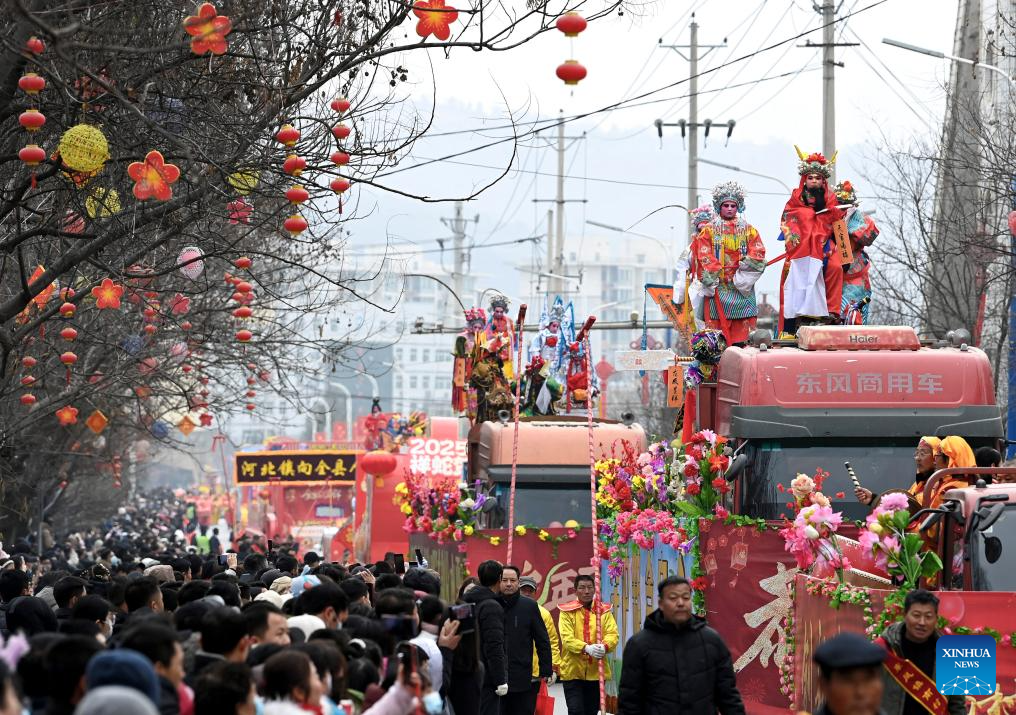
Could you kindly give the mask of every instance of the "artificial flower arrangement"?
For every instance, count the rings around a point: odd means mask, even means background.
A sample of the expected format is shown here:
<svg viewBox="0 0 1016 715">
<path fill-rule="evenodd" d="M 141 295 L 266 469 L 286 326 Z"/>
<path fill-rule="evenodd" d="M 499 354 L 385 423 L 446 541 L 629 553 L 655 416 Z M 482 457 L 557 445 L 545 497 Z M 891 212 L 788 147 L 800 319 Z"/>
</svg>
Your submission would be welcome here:
<svg viewBox="0 0 1016 715">
<path fill-rule="evenodd" d="M 439 544 L 458 543 L 460 552 L 466 551 L 465 540 L 470 537 L 484 538 L 493 546 L 499 546 L 502 540 L 500 535 L 485 533 L 478 520 L 488 498 L 483 492 L 481 482 L 477 481 L 471 487 L 459 483 L 454 477 L 435 477 L 409 472 L 404 481 L 396 485 L 394 501 L 406 518 L 402 529 L 409 533 L 423 533 Z M 532 531 L 540 541 L 550 543 L 556 559 L 558 546 L 561 542 L 576 538 L 581 527 L 577 522 L 571 521 L 565 523 L 566 531 L 562 534 L 556 535 L 541 527 L 521 524 L 515 526 L 515 535 L 521 537 Z"/>
<path fill-rule="evenodd" d="M 833 511 L 829 498 L 821 492 L 821 486 L 828 473 L 818 468 L 814 478 L 799 473 L 791 482 L 789 490 L 794 500 L 787 505 L 796 512 L 793 520 L 784 519 L 785 525 L 779 532 L 785 541 L 785 550 L 794 555 L 798 566 L 802 571 L 826 564 L 835 570 L 840 584 L 844 583 L 844 571 L 851 568 L 849 561 L 843 554 L 836 539 L 836 534 L 842 523 L 842 513 Z"/>
</svg>

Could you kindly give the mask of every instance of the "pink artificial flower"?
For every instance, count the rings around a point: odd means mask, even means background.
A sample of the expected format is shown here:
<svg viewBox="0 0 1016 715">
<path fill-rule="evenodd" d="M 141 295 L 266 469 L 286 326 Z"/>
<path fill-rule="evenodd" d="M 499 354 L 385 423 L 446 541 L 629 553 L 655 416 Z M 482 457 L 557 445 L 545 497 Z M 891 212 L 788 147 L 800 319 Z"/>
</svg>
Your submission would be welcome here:
<svg viewBox="0 0 1016 715">
<path fill-rule="evenodd" d="M 899 492 L 893 492 L 883 496 L 880 501 L 880 508 L 886 512 L 895 512 L 908 509 L 908 502 L 907 495 Z"/>
<path fill-rule="evenodd" d="M 714 509 L 714 514 L 717 518 L 721 519 L 725 519 L 729 516 L 729 512 L 721 504 L 717 504 Z"/>
<path fill-rule="evenodd" d="M 859 536 L 858 540 L 863 550 L 867 552 L 872 551 L 879 542 L 879 536 L 865 528 Z"/>
</svg>

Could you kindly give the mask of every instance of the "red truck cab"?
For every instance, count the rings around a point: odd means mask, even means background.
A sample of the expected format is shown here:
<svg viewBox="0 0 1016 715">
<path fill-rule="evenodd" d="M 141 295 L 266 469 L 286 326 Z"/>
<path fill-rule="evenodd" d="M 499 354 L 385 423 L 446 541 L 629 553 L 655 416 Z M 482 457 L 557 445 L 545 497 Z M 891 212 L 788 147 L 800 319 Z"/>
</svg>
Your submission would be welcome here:
<svg viewBox="0 0 1016 715">
<path fill-rule="evenodd" d="M 862 485 L 876 493 L 911 486 L 915 472 L 914 451 L 921 435 L 960 435 L 973 446 L 994 445 L 1004 436 L 1001 415 L 995 400 L 990 362 L 981 350 L 962 344 L 921 342 L 913 328 L 893 326 L 817 326 L 800 328 L 797 340 L 728 348 L 721 357 L 716 382 L 700 385 L 698 424 L 732 438 L 749 459 L 735 486 L 735 512 L 768 518 L 779 518 L 788 499 L 776 487 L 788 483 L 798 473 L 813 475 L 818 467 L 831 472 L 822 491 L 830 495 L 841 492 L 846 496 L 836 501 L 848 519 L 863 519 L 869 509 L 857 502 L 842 463 L 850 461 Z"/>
</svg>

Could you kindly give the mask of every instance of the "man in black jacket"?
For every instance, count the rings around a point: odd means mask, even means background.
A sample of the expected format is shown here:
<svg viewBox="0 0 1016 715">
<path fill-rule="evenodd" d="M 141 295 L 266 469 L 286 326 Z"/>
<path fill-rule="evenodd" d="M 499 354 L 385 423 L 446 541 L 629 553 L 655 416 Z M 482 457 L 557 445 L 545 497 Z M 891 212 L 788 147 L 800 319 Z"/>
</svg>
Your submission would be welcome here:
<svg viewBox="0 0 1016 715">
<path fill-rule="evenodd" d="M 619 715 L 659 715 L 677 713 L 684 715 L 745 715 L 744 706 L 737 688 L 730 653 L 719 634 L 707 625 L 703 618 L 693 615 L 691 586 L 687 579 L 671 575 L 658 585 L 659 607 L 646 618 L 644 629 L 630 639 L 624 649 L 619 690 Z"/>
<path fill-rule="evenodd" d="M 520 570 L 514 565 L 505 565 L 502 572 L 500 600 L 504 609 L 505 648 L 507 653 L 507 671 L 508 693 L 501 702 L 501 715 L 534 715 L 541 678 L 550 678 L 553 672 L 552 655 L 548 633 L 536 601 L 521 597 L 519 590 Z M 535 646 L 539 663 L 539 677 L 533 678 L 532 655 Z"/>
<path fill-rule="evenodd" d="M 485 670 L 481 690 L 480 715 L 500 715 L 500 699 L 507 694 L 509 689 L 506 665 L 504 610 L 498 599 L 500 591 L 503 567 L 498 561 L 488 560 L 480 564 L 477 573 L 481 585 L 471 588 L 464 596 L 463 600 L 474 605 L 474 619 L 480 647 L 480 659 Z"/>
</svg>

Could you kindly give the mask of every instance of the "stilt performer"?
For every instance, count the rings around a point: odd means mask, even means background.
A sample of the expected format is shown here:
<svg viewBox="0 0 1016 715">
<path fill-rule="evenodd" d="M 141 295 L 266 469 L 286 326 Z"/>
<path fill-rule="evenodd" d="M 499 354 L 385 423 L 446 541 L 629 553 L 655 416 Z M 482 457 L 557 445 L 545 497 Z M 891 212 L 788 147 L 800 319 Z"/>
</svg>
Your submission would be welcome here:
<svg viewBox="0 0 1016 715">
<path fill-rule="evenodd" d="M 836 156 L 828 160 L 820 152 L 806 155 L 795 146 L 799 159 L 800 185 L 793 192 L 785 207 L 781 221 L 781 231 L 786 243 L 786 260 L 784 264 L 781 287 L 780 331 L 794 333 L 801 318 L 811 322 L 840 322 L 843 281 L 843 269 L 836 253 L 833 225 L 845 217 L 828 182 Z"/>
<path fill-rule="evenodd" d="M 845 211 L 846 226 L 852 251 L 852 261 L 845 269 L 841 306 L 841 313 L 846 324 L 868 324 L 869 309 L 872 292 L 869 274 L 871 265 L 870 259 L 865 249 L 872 244 L 879 235 L 879 231 L 873 220 L 860 209 L 860 203 L 851 182 L 843 181 L 836 186 L 835 192 L 840 206 L 850 206 Z"/>
<path fill-rule="evenodd" d="M 754 288 L 765 267 L 765 250 L 763 242 L 756 229 L 745 221 L 741 215 L 745 207 L 744 188 L 735 181 L 718 184 L 712 191 L 714 216 L 704 224 L 692 243 L 690 268 L 695 279 L 700 283 L 703 299 L 701 319 L 708 328 L 722 330 L 729 344 L 745 343 L 756 324 L 758 311 Z"/>
</svg>

